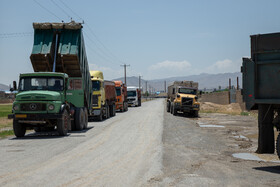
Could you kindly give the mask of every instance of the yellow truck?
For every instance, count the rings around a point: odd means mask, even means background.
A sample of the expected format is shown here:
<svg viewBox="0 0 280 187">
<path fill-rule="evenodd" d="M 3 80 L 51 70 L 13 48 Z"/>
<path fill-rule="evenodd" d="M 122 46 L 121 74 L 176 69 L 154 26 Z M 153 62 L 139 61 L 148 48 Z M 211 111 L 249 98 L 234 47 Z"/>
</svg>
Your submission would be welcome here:
<svg viewBox="0 0 280 187">
<path fill-rule="evenodd" d="M 92 89 L 93 93 L 92 98 L 92 110 L 91 117 L 97 118 L 100 122 L 101 121 L 108 118 L 112 116 L 115 116 L 116 112 L 115 101 L 116 103 L 116 96 L 115 83 L 111 81 L 105 81 L 103 77 L 103 73 L 100 71 L 90 71 L 91 78 L 92 84 Z"/>
<path fill-rule="evenodd" d="M 167 103 L 167 112 L 169 112 L 174 115 L 177 115 L 179 111 L 185 114 L 190 114 L 195 117 L 198 117 L 199 110 L 200 108 L 200 104 L 198 101 L 198 84 L 197 82 L 189 81 L 174 81 L 172 85 L 168 86 Z"/>
</svg>

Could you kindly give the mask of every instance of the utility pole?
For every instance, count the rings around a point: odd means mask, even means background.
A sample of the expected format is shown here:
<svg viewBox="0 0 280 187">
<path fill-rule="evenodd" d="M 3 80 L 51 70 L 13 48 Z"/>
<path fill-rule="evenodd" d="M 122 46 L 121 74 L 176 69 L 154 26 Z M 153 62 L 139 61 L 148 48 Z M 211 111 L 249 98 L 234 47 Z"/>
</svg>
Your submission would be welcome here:
<svg viewBox="0 0 280 187">
<path fill-rule="evenodd" d="M 164 82 L 164 91 L 166 94 L 166 79 Z"/>
<path fill-rule="evenodd" d="M 124 81 L 127 86 L 126 79 L 126 67 L 131 65 L 123 64 L 125 65 L 120 65 L 124 67 L 124 77 L 125 81 Z"/>
<path fill-rule="evenodd" d="M 141 91 L 141 77 L 143 76 L 139 75 L 139 88 Z"/>
</svg>

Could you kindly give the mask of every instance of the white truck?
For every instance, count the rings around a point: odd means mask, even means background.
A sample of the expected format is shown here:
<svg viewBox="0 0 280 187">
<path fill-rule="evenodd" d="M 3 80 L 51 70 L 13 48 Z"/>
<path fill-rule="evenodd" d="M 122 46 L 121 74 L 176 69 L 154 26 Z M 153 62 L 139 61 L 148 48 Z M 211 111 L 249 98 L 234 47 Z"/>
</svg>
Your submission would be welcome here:
<svg viewBox="0 0 280 187">
<path fill-rule="evenodd" d="M 137 88 L 139 87 L 130 86 L 128 87 L 127 88 L 127 94 L 128 106 L 141 106 L 141 89 Z"/>
</svg>

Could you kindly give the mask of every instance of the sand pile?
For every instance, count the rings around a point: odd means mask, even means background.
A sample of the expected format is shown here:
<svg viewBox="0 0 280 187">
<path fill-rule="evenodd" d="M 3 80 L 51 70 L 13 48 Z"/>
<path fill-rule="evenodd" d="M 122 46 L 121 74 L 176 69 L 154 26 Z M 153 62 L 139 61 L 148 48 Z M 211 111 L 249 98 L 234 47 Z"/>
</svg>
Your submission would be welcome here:
<svg viewBox="0 0 280 187">
<path fill-rule="evenodd" d="M 207 112 L 211 112 L 232 113 L 240 114 L 242 111 L 242 110 L 239 104 L 237 103 L 233 103 L 226 105 L 222 105 L 209 102 L 204 102 L 202 103 L 201 104 L 201 111 Z"/>
</svg>

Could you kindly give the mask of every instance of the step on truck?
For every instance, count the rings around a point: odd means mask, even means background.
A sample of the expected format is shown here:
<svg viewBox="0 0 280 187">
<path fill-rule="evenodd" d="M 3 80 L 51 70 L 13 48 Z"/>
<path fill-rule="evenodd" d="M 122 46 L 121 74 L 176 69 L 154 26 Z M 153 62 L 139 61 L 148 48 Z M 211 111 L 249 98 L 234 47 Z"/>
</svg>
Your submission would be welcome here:
<svg viewBox="0 0 280 187">
<path fill-rule="evenodd" d="M 100 121 L 104 119 L 110 118 L 111 116 L 115 116 L 116 112 L 116 108 L 115 104 L 116 100 L 116 96 L 115 83 L 111 81 L 104 80 L 102 71 L 90 71 L 91 78 L 92 84 L 92 91 L 93 89 L 92 96 L 92 108 L 91 117 L 96 118 Z"/>
<path fill-rule="evenodd" d="M 177 115 L 178 112 L 181 112 L 185 114 L 189 114 L 195 117 L 198 117 L 200 107 L 200 103 L 198 101 L 198 84 L 197 82 L 189 81 L 174 81 L 169 87 L 168 85 L 167 102 L 167 112 L 169 112 L 174 115 Z"/>
<path fill-rule="evenodd" d="M 127 88 L 126 84 L 125 84 L 121 81 L 113 81 L 115 82 L 116 96 L 116 110 L 118 110 L 122 112 L 123 112 L 128 110 L 127 95 Z"/>
<path fill-rule="evenodd" d="M 141 106 L 141 89 L 137 88 L 139 87 L 130 86 L 128 87 L 127 88 L 127 94 L 128 106 Z"/>
<path fill-rule="evenodd" d="M 263 34 L 253 35 L 250 37 L 251 41 L 251 58 L 243 58 L 241 70 L 243 77 L 243 87 L 242 91 L 243 99 L 246 105 L 246 110 L 258 110 L 258 147 L 256 151 L 258 153 L 275 153 L 275 149 L 274 126 L 280 132 L 280 60 L 280 33 L 270 33 L 268 34 Z M 276 141 L 276 149 L 279 159 L 280 157 L 280 136 L 278 132 L 278 137 Z"/>
<path fill-rule="evenodd" d="M 61 136 L 66 136 L 69 130 L 81 130 L 87 128 L 88 120 L 88 115 L 91 110 L 91 83 L 81 23 L 72 22 L 68 23 L 33 23 L 34 33 L 34 42 L 32 52 L 30 58 L 34 73 L 28 73 L 20 74 L 19 79 L 18 93 L 13 104 L 13 114 L 7 116 L 13 119 L 13 126 L 14 134 L 18 137 L 23 137 L 28 129 L 34 129 L 36 132 L 56 129 Z M 14 90 L 18 89 L 14 80 Z"/>
</svg>

